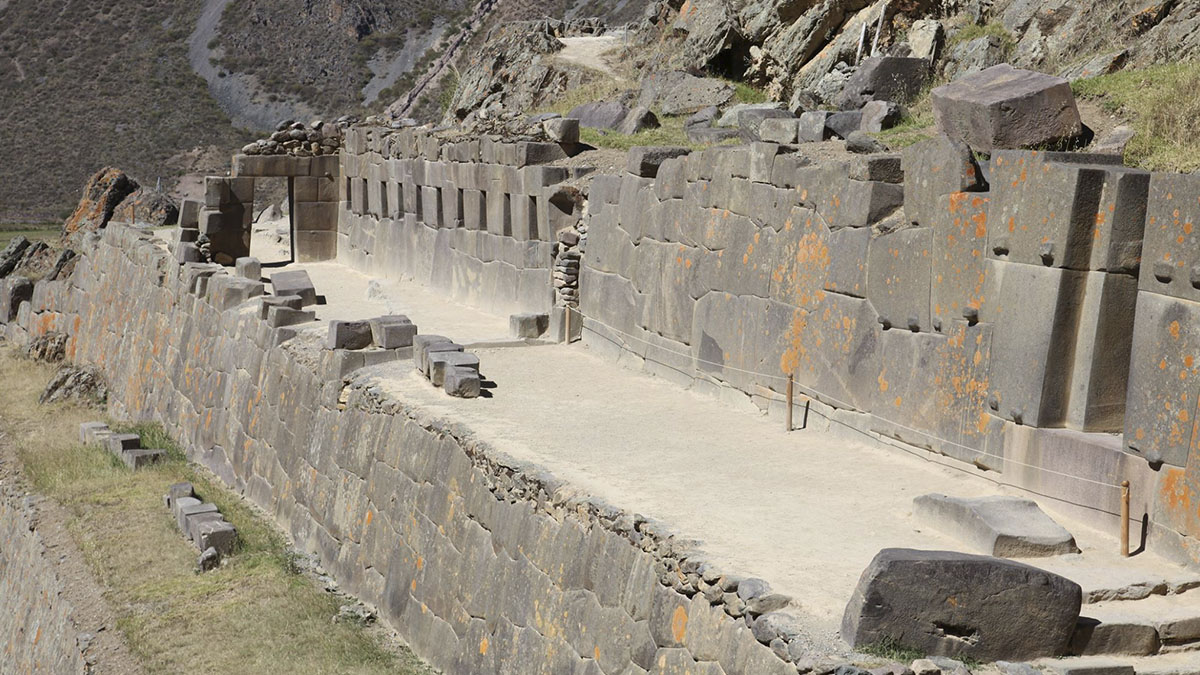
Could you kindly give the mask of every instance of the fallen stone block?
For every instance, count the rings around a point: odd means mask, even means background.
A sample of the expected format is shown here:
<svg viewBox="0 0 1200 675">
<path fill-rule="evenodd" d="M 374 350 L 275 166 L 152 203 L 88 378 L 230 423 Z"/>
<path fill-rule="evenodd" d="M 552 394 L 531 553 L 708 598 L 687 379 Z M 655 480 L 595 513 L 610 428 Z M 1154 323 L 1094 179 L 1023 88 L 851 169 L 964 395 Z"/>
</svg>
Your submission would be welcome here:
<svg viewBox="0 0 1200 675">
<path fill-rule="evenodd" d="M 794 119 L 795 117 L 790 111 L 766 108 L 753 109 L 745 110 L 739 113 L 737 127 L 755 138 L 760 138 L 759 131 L 764 121 L 771 119 Z"/>
<path fill-rule="evenodd" d="M 110 432 L 108 425 L 102 422 L 86 422 L 80 424 L 80 442 L 85 445 L 88 445 L 99 442 L 102 438 L 106 438 Z"/>
<path fill-rule="evenodd" d="M 413 346 L 413 341 L 417 334 L 418 328 L 406 316 L 400 315 L 380 317 L 370 320 L 370 323 L 374 345 L 384 349 L 396 349 Z"/>
<path fill-rule="evenodd" d="M 886 56 L 865 58 L 844 86 L 838 103 L 843 110 L 859 110 L 869 101 L 880 100 L 902 103 L 909 101 L 919 93 L 930 75 L 929 62 L 921 58 Z"/>
<path fill-rule="evenodd" d="M 274 295 L 280 297 L 294 295 L 302 297 L 302 306 L 316 304 L 317 298 L 315 288 L 307 272 L 303 270 L 288 270 L 274 273 L 270 279 Z"/>
<path fill-rule="evenodd" d="M 280 305 L 275 306 L 269 306 L 266 321 L 267 325 L 273 328 L 278 328 L 292 326 L 310 322 L 317 320 L 315 310 L 302 310 Z"/>
<path fill-rule="evenodd" d="M 630 111 L 617 129 L 617 132 L 626 135 L 632 135 L 646 129 L 658 128 L 660 123 L 656 115 L 647 108 L 643 106 L 637 106 Z"/>
<path fill-rule="evenodd" d="M 643 79 L 638 101 L 640 105 L 654 108 L 667 115 L 678 115 L 691 114 L 703 109 L 723 105 L 734 96 L 734 88 L 728 83 L 716 78 L 701 78 L 682 71 L 653 72 Z"/>
<path fill-rule="evenodd" d="M 546 331 L 549 325 L 549 313 L 522 313 L 510 315 L 510 335 L 520 338 L 537 338 L 542 336 Z"/>
<path fill-rule="evenodd" d="M 1021 563 L 997 558 L 944 551 L 925 551 L 892 548 L 882 550 L 864 571 L 846 609 L 842 622 L 841 637 L 856 648 L 888 641 L 928 653 L 988 660 L 1021 660 L 1065 654 L 1077 624 L 1082 598 L 1081 586 L 1065 578 Z"/>
<path fill-rule="evenodd" d="M 543 128 L 550 140 L 558 143 L 567 144 L 579 143 L 580 133 L 580 120 L 571 118 L 555 118 L 546 120 L 542 124 Z"/>
<path fill-rule="evenodd" d="M 726 109 L 716 121 L 716 126 L 721 127 L 733 127 L 739 125 L 742 113 L 754 110 L 768 110 L 785 111 L 786 105 L 780 102 L 765 102 L 763 103 L 744 103 L 734 105 Z"/>
<path fill-rule="evenodd" d="M 443 386 L 446 371 L 451 368 L 470 369 L 478 373 L 479 369 L 479 359 L 477 355 L 462 352 L 450 351 L 443 352 L 431 352 L 428 357 L 429 365 L 429 375 L 431 383 L 435 386 Z"/>
<path fill-rule="evenodd" d="M 175 253 L 175 260 L 181 264 L 186 263 L 202 262 L 203 257 L 199 248 L 194 242 L 181 242 L 176 246 Z"/>
<path fill-rule="evenodd" d="M 222 556 L 228 556 L 233 552 L 237 539 L 237 530 L 233 525 L 223 520 L 209 520 L 198 524 L 196 528 L 196 534 L 193 540 L 200 550 L 214 549 Z"/>
<path fill-rule="evenodd" d="M 260 281 L 262 265 L 258 258 L 251 257 L 243 257 L 235 259 L 235 272 L 238 276 L 256 281 Z"/>
<path fill-rule="evenodd" d="M 199 557 L 197 563 L 197 569 L 202 572 L 209 571 L 219 566 L 220 561 L 220 557 L 215 548 L 209 547 L 202 552 Z"/>
<path fill-rule="evenodd" d="M 690 142 L 699 144 L 714 145 L 719 144 L 732 139 L 741 139 L 741 133 L 738 129 L 720 128 L 716 128 L 701 126 L 692 126 L 685 128 L 686 136 Z"/>
<path fill-rule="evenodd" d="M 139 434 L 123 433 L 113 433 L 108 436 L 106 440 L 108 449 L 111 453 L 120 456 L 124 451 L 141 448 Z"/>
<path fill-rule="evenodd" d="M 986 151 L 998 149 L 1036 148 L 1075 139 L 1082 131 L 1082 125 L 1069 82 L 1065 79 L 1001 64 L 932 90 L 935 121 L 939 130 L 952 138 L 964 140 L 972 149 Z"/>
<path fill-rule="evenodd" d="M 798 142 L 821 142 L 831 138 L 832 132 L 827 125 L 827 121 L 834 113 L 830 111 L 813 111 L 804 113 L 799 117 L 798 134 Z"/>
<path fill-rule="evenodd" d="M 477 398 L 481 391 L 481 381 L 478 371 L 469 369 L 450 366 L 445 373 L 443 387 L 448 395 L 463 398 Z"/>
<path fill-rule="evenodd" d="M 287 296 L 264 296 L 261 298 L 260 315 L 260 319 L 267 320 L 269 309 L 276 306 L 286 307 L 298 310 L 302 308 L 303 304 L 303 300 L 300 296 L 291 295 Z"/>
<path fill-rule="evenodd" d="M 425 346 L 422 352 L 423 356 L 423 361 L 420 368 L 427 379 L 431 377 L 431 360 L 433 354 L 445 352 L 462 352 L 464 347 L 452 342 L 437 342 Z"/>
<path fill-rule="evenodd" d="M 656 177 L 660 166 L 665 161 L 672 158 L 684 156 L 690 153 L 690 149 L 682 147 L 640 146 L 634 146 L 628 151 L 627 169 L 630 173 L 636 176 L 652 178 Z"/>
<path fill-rule="evenodd" d="M 1080 552 L 1072 535 L 1042 511 L 1032 500 L 1006 496 L 993 496 L 978 498 L 960 498 L 937 494 L 927 494 L 914 498 L 914 516 L 918 521 L 964 542 L 983 553 L 994 556 L 1015 558 L 1052 556 Z"/>
<path fill-rule="evenodd" d="M 210 303 L 221 312 L 238 306 L 253 298 L 263 295 L 264 291 L 264 283 L 240 277 L 225 275 L 210 277 L 207 293 Z"/>
<path fill-rule="evenodd" d="M 870 133 L 877 133 L 891 128 L 900 122 L 903 116 L 903 110 L 899 104 L 889 101 L 876 100 L 867 102 L 861 110 L 861 122 L 858 130 Z"/>
<path fill-rule="evenodd" d="M 348 321 L 334 320 L 329 322 L 328 334 L 325 348 L 332 350 L 337 349 L 358 350 L 368 348 L 372 343 L 371 325 L 366 321 Z"/>
<path fill-rule="evenodd" d="M 783 144 L 789 144 L 796 143 L 798 138 L 800 120 L 793 118 L 774 118 L 762 120 L 758 130 L 758 136 L 762 141 Z"/>
<path fill-rule="evenodd" d="M 1150 655 L 1160 651 L 1161 643 L 1157 627 L 1134 621 L 1100 621 L 1084 616 L 1079 621 L 1070 645 L 1070 653 L 1077 655 L 1099 655 L 1112 654 L 1135 655 Z"/>
<path fill-rule="evenodd" d="M 120 457 L 129 468 L 136 471 L 146 466 L 164 461 L 166 457 L 166 451 L 161 449 L 136 449 L 125 451 Z"/>
<path fill-rule="evenodd" d="M 846 138 L 845 146 L 847 151 L 856 154 L 875 154 L 887 152 L 887 148 L 880 142 L 871 135 L 861 131 L 853 131 Z"/>
<path fill-rule="evenodd" d="M 188 522 L 188 518 L 195 515 L 213 513 L 217 513 L 218 509 L 215 505 L 208 503 L 184 503 L 188 500 L 181 499 L 176 502 L 178 506 L 176 513 L 177 524 L 181 532 L 187 537 L 189 531 Z"/>
<path fill-rule="evenodd" d="M 198 216 L 201 205 L 201 201 L 194 199 L 184 199 L 180 201 L 179 209 L 178 226 L 182 229 L 198 229 Z"/>
<path fill-rule="evenodd" d="M 827 128 L 835 136 L 842 139 L 847 139 L 854 132 L 858 131 L 861 125 L 863 115 L 861 111 L 847 111 L 837 112 L 830 115 L 825 122 Z"/>
<path fill-rule="evenodd" d="M 189 482 L 180 482 L 169 486 L 167 492 L 164 496 L 164 502 L 168 509 L 173 510 L 174 502 L 179 499 L 186 498 L 195 498 L 194 486 Z"/>
<path fill-rule="evenodd" d="M 412 342 L 414 366 L 417 370 L 425 372 L 425 349 L 428 345 L 445 342 L 451 342 L 449 338 L 441 335 L 427 334 L 419 334 L 414 337 Z"/>
<path fill-rule="evenodd" d="M 201 501 L 194 496 L 182 496 L 171 499 L 171 507 L 172 516 L 176 519 L 177 524 L 182 522 L 180 512 L 184 507 L 200 505 Z"/>
</svg>

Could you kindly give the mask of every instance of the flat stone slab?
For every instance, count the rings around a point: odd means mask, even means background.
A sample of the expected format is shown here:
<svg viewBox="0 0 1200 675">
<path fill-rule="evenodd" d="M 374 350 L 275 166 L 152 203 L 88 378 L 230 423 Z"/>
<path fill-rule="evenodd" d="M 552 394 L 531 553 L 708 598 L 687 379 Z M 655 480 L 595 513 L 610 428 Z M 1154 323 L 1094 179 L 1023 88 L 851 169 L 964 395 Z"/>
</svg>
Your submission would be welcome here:
<svg viewBox="0 0 1200 675">
<path fill-rule="evenodd" d="M 315 304 L 317 300 L 315 287 L 306 270 L 288 270 L 274 273 L 270 279 L 274 295 L 282 297 L 295 295 L 301 297 L 303 306 Z"/>
<path fill-rule="evenodd" d="M 854 649 L 889 641 L 927 653 L 987 660 L 1020 660 L 1065 654 L 1079 618 L 1082 592 L 1079 585 L 1063 577 L 1024 564 L 998 558 L 945 551 L 925 551 L 893 548 L 881 550 L 863 573 L 843 615 L 841 635 Z"/>
<path fill-rule="evenodd" d="M 1019 558 L 1052 556 L 1079 552 L 1074 537 L 1046 514 L 1031 500 L 1016 497 L 996 496 L 973 498 L 950 497 L 942 494 L 927 494 L 914 498 L 914 517 L 921 523 L 962 541 L 982 553 L 999 557 Z"/>
</svg>

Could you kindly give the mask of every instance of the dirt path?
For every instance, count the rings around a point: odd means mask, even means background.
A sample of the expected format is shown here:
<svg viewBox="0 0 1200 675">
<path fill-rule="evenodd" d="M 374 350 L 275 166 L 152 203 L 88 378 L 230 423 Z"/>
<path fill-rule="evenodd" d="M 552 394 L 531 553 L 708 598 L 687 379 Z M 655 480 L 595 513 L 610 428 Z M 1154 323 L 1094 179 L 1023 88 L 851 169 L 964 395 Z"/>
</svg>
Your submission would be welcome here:
<svg viewBox="0 0 1200 675">
<path fill-rule="evenodd" d="M 623 45 L 624 35 L 620 33 L 614 33 L 601 36 L 590 36 L 558 38 L 565 47 L 555 55 L 558 60 L 574 65 L 597 71 L 621 82 L 625 79 L 614 69 L 610 57 L 606 54 Z"/>
<path fill-rule="evenodd" d="M 85 651 L 86 657 L 92 664 L 93 675 L 135 675 L 145 672 L 140 663 L 130 652 L 116 625 L 116 616 L 67 530 L 72 515 L 52 500 L 34 496 L 36 529 L 43 541 L 48 561 L 53 567 L 62 587 L 64 598 L 72 608 L 72 620 L 82 640 L 90 640 Z M 0 415 L 0 483 L 25 491 L 29 489 L 23 477 L 21 465 L 9 437 L 2 428 L 8 423 Z"/>
</svg>

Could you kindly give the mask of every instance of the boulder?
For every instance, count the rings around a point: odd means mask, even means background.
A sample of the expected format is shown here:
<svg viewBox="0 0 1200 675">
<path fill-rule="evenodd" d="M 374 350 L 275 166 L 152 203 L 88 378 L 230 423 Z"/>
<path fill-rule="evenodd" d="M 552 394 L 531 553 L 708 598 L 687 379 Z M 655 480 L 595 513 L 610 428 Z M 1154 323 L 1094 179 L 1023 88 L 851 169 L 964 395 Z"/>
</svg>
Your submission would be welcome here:
<svg viewBox="0 0 1200 675">
<path fill-rule="evenodd" d="M 568 113 L 567 117 L 577 119 L 581 127 L 610 130 L 617 130 L 630 112 L 629 108 L 620 102 L 612 101 L 598 101 L 582 104 L 575 107 Z"/>
<path fill-rule="evenodd" d="M 787 108 L 783 103 L 775 102 L 766 102 L 768 103 L 744 104 L 737 104 L 727 109 L 716 122 L 716 126 L 723 127 L 734 127 L 740 125 L 740 117 L 743 112 L 754 110 L 773 110 L 782 111 Z"/>
<path fill-rule="evenodd" d="M 107 167 L 102 169 L 92 176 L 85 187 L 83 196 L 73 213 L 64 224 L 64 237 L 71 237 L 78 232 L 88 232 L 103 229 L 112 218 L 117 206 L 127 197 L 139 188 L 139 184 L 119 169 Z"/>
<path fill-rule="evenodd" d="M 797 142 L 799 124 L 799 120 L 794 118 L 763 119 L 758 130 L 758 137 L 763 141 L 784 144 L 792 144 Z"/>
<path fill-rule="evenodd" d="M 903 108 L 898 104 L 893 102 L 880 100 L 867 102 L 861 110 L 862 116 L 859 129 L 866 132 L 876 133 L 891 128 L 900 122 L 903 117 Z"/>
<path fill-rule="evenodd" d="M 1082 598 L 1081 586 L 1063 577 L 1024 564 L 998 558 L 945 551 L 926 551 L 893 548 L 881 550 L 863 573 L 843 616 L 841 635 L 854 649 L 887 641 L 926 653 L 986 660 L 1024 660 L 1065 654 L 1079 617 Z"/>
<path fill-rule="evenodd" d="M 21 261 L 32 243 L 23 236 L 18 236 L 9 241 L 8 245 L 2 250 L 0 250 L 0 278 L 5 277 L 12 273 Z"/>
<path fill-rule="evenodd" d="M 734 94 L 733 86 L 719 79 L 698 77 L 682 71 L 671 71 L 652 74 L 644 79 L 638 101 L 639 106 L 658 109 L 662 113 L 668 115 L 692 114 L 706 108 L 723 105 L 731 100 Z"/>
<path fill-rule="evenodd" d="M 715 106 L 710 106 L 699 111 L 687 118 L 684 123 L 685 127 L 700 126 L 711 126 L 715 120 L 719 117 L 720 113 L 719 109 Z"/>
<path fill-rule="evenodd" d="M 736 129 L 720 128 L 701 126 L 690 126 L 685 128 L 685 134 L 689 141 L 696 144 L 713 145 L 734 139 L 741 139 L 742 135 L 740 131 Z"/>
<path fill-rule="evenodd" d="M 833 133 L 836 137 L 843 139 L 847 139 L 852 132 L 858 131 L 861 125 L 863 115 L 861 111 L 856 110 L 854 111 L 844 111 L 831 114 L 826 120 L 825 124 L 827 129 Z"/>
<path fill-rule="evenodd" d="M 914 21 L 907 34 L 907 41 L 911 50 L 911 56 L 927 60 L 931 62 L 936 61 L 944 44 L 945 34 L 942 24 L 938 20 L 928 19 L 922 19 Z"/>
<path fill-rule="evenodd" d="M 938 88 L 932 92 L 935 121 L 939 130 L 948 136 L 963 140 L 973 149 L 985 151 L 1000 149 L 1035 148 L 1067 141 L 1079 136 L 1083 129 L 1070 85 L 1067 80 L 1049 75 L 1014 68 L 1006 64 L 1000 64 Z"/>
<path fill-rule="evenodd" d="M 688 34 L 683 45 L 684 62 L 702 69 L 711 64 L 741 41 L 737 18 L 733 12 L 731 5 L 723 0 L 691 0 L 681 8 L 676 25 Z"/>
<path fill-rule="evenodd" d="M 1005 62 L 1010 50 L 1001 38 L 993 35 L 983 36 L 956 44 L 949 50 L 943 72 L 947 80 L 955 80 Z"/>
<path fill-rule="evenodd" d="M 827 140 L 831 137 L 832 132 L 827 125 L 827 120 L 834 114 L 830 111 L 814 111 L 802 113 L 798 128 L 798 141 L 803 142 L 819 142 Z"/>
<path fill-rule="evenodd" d="M 1137 133 L 1131 126 L 1121 125 L 1114 128 L 1110 132 L 1087 148 L 1088 152 L 1099 154 L 1106 154 L 1123 155 L 1128 144 Z"/>
<path fill-rule="evenodd" d="M 759 138 L 759 129 L 764 121 L 770 119 L 795 119 L 791 112 L 785 110 L 769 109 L 751 109 L 742 111 L 738 117 L 738 127 L 750 136 L 754 138 Z"/>
<path fill-rule="evenodd" d="M 840 107 L 845 110 L 856 110 L 862 107 L 866 102 L 874 100 L 883 100 L 903 103 L 915 97 L 922 89 L 929 77 L 929 62 L 923 58 L 883 56 L 866 58 L 850 78 L 845 83 L 838 101 Z"/>
<path fill-rule="evenodd" d="M 853 153 L 860 154 L 871 154 L 887 152 L 887 148 L 880 142 L 872 136 L 862 131 L 854 131 L 847 136 L 846 141 L 846 150 Z"/>
<path fill-rule="evenodd" d="M 564 144 L 574 144 L 579 142 L 580 134 L 580 123 L 578 119 L 557 117 L 543 121 L 542 126 L 549 139 L 554 142 Z"/>
<path fill-rule="evenodd" d="M 1000 557 L 1040 557 L 1079 552 L 1072 535 L 1042 511 L 1033 500 L 1007 496 L 992 496 L 977 498 L 960 498 L 937 494 L 927 494 L 914 498 L 914 517 L 920 522 L 964 542 L 982 553 Z"/>
<path fill-rule="evenodd" d="M 639 106 L 631 110 L 618 127 L 617 131 L 622 134 L 631 135 L 646 129 L 656 128 L 660 126 L 658 118 L 647 107 Z"/>
</svg>

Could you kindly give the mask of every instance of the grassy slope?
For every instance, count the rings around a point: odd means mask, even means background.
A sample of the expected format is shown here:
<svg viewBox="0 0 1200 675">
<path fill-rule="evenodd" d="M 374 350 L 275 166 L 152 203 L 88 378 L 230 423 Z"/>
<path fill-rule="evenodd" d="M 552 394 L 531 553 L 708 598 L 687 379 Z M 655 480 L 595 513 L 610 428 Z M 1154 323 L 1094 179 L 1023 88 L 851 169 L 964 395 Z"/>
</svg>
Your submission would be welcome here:
<svg viewBox="0 0 1200 675">
<path fill-rule="evenodd" d="M 10 3 L 0 14 L 0 123 L 2 143 L 0 167 L 0 222 L 52 220 L 65 217 L 76 202 L 88 177 L 104 165 L 117 165 L 145 182 L 168 176 L 164 161 L 181 150 L 209 144 L 232 148 L 245 141 L 210 97 L 205 82 L 191 71 L 186 58 L 186 43 L 201 3 L 172 0 L 112 4 L 67 0 L 53 5 L 37 2 Z"/>
<path fill-rule="evenodd" d="M 23 236 L 32 242 L 56 240 L 61 234 L 61 225 L 54 223 L 50 224 L 22 224 L 0 225 L 0 250 L 7 246 L 11 240 L 19 236 Z"/>
<path fill-rule="evenodd" d="M 1097 100 L 1107 110 L 1127 119 L 1137 133 L 1126 149 L 1126 164 L 1157 171 L 1191 172 L 1200 169 L 1200 98 L 1195 93 L 1200 90 L 1200 62 L 1182 62 L 1124 71 L 1074 82 L 1073 88 L 1077 96 Z"/>
<path fill-rule="evenodd" d="M 238 498 L 186 463 L 182 454 L 156 425 L 137 428 L 146 446 L 169 448 L 171 460 L 157 467 L 133 473 L 106 451 L 77 443 L 78 424 L 101 416 L 96 411 L 70 405 L 39 406 L 35 401 L 54 369 L 18 358 L 8 348 L 0 352 L 0 376 L 7 384 L 0 392 L 0 427 L 15 446 L 34 488 L 60 503 L 73 516 L 67 527 L 118 616 L 118 625 L 134 653 L 151 672 L 172 673 L 184 672 L 429 673 L 410 653 L 393 654 L 360 626 L 331 622 L 341 602 L 296 572 L 281 533 Z M 161 499 L 169 484 L 190 480 L 204 499 L 213 502 L 239 530 L 242 549 L 220 569 L 197 576 L 193 571 L 198 551 L 181 536 Z"/>
</svg>

